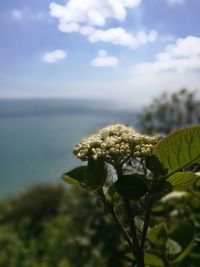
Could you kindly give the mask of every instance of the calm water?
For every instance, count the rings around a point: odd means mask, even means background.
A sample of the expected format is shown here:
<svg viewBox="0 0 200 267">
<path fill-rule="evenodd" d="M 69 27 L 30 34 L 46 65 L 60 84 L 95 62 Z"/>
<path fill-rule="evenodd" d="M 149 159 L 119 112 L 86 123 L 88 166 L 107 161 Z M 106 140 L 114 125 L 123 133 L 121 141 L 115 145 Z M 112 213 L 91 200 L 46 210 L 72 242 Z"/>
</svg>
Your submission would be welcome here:
<svg viewBox="0 0 200 267">
<path fill-rule="evenodd" d="M 134 112 L 119 112 L 109 110 L 99 102 L 56 100 L 44 100 L 2 101 L 1 99 L 0 104 L 0 197 L 1 199 L 21 192 L 32 185 L 43 182 L 62 183 L 58 177 L 66 170 L 79 164 L 80 162 L 74 158 L 71 152 L 74 145 L 82 137 L 94 131 L 98 128 L 103 127 L 110 123 L 122 121 L 133 124 L 134 122 Z"/>
</svg>

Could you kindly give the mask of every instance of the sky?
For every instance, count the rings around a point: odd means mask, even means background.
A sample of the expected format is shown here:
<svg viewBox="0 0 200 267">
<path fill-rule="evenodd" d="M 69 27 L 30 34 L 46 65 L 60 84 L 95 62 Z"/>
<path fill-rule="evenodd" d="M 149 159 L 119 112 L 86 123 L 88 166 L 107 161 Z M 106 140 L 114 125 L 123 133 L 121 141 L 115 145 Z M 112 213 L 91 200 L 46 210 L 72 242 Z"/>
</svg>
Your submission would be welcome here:
<svg viewBox="0 0 200 267">
<path fill-rule="evenodd" d="M 199 14 L 200 6 L 200 0 L 41 0 L 0 0 L 0 98 L 66 98 L 101 99 L 112 100 L 120 106 L 129 107 L 137 107 L 148 103 L 152 97 L 157 97 L 164 91 L 172 91 L 184 87 L 191 89 L 200 89 L 200 18 Z"/>
</svg>

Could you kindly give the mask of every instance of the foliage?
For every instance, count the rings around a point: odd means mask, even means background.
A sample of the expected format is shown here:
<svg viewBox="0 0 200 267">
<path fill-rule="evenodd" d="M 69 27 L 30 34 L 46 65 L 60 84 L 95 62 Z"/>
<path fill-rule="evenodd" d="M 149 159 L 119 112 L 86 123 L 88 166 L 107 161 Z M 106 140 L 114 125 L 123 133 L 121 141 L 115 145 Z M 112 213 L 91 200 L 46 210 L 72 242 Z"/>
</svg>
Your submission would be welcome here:
<svg viewBox="0 0 200 267">
<path fill-rule="evenodd" d="M 121 241 L 116 228 L 114 224 L 107 224 L 108 217 L 104 215 L 104 211 L 96 198 L 91 194 L 83 191 L 70 189 L 66 190 L 62 187 L 44 185 L 33 188 L 18 198 L 12 199 L 0 204 L 0 266 L 19 267 L 92 267 L 111 266 L 111 263 L 118 267 L 126 266 L 124 262 L 124 247 L 120 246 Z M 101 239 L 103 233 L 105 236 L 104 240 Z"/>
<path fill-rule="evenodd" d="M 176 129 L 191 125 L 198 124 L 200 123 L 200 101 L 198 98 L 197 91 L 188 92 L 185 88 L 173 93 L 165 93 L 161 96 L 153 101 L 150 105 L 143 109 L 141 114 L 139 116 L 139 126 L 142 131 L 148 134 L 153 134 L 158 133 L 163 134 L 167 134 Z"/>
<path fill-rule="evenodd" d="M 159 141 L 154 137 L 143 136 L 126 126 L 117 124 L 102 129 L 96 134 L 82 140 L 75 148 L 74 154 L 85 162 L 84 167 L 79 167 L 63 175 L 63 179 L 67 182 L 76 181 L 72 184 L 91 192 L 101 199 L 107 212 L 111 214 L 126 243 L 127 256 L 130 266 L 142 267 L 147 266 L 184 266 L 185 262 L 190 266 L 196 266 L 191 262 L 200 262 L 195 251 L 199 241 L 198 237 L 199 215 L 194 207 L 199 205 L 199 175 L 187 170 L 192 164 L 200 162 L 200 126 L 189 127 L 175 131 Z"/>
</svg>

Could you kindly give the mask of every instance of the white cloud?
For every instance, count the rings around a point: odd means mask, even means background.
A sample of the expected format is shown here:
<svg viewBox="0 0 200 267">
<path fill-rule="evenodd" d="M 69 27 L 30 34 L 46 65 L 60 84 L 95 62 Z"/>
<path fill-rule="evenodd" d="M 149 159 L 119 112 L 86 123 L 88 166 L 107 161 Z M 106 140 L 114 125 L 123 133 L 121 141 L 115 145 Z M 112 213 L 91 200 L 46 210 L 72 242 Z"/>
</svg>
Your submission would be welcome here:
<svg viewBox="0 0 200 267">
<path fill-rule="evenodd" d="M 100 41 L 110 43 L 117 45 L 126 46 L 132 48 L 138 47 L 140 45 L 144 45 L 150 42 L 155 42 L 157 38 L 158 33 L 154 30 L 153 30 L 148 33 L 146 33 L 142 31 L 140 31 L 134 35 L 129 33 L 125 29 L 120 27 L 116 28 L 111 28 L 106 30 L 96 29 L 93 27 L 89 26 L 85 26 L 81 27 L 78 23 L 74 23 L 64 24 L 59 24 L 59 30 L 63 32 L 69 33 L 74 32 L 80 32 L 80 34 L 88 36 L 88 40 L 93 43 L 95 43 Z"/>
<path fill-rule="evenodd" d="M 175 5 L 181 5 L 185 4 L 185 0 L 166 0 L 168 4 L 172 6 Z"/>
<path fill-rule="evenodd" d="M 79 32 L 80 28 L 79 24 L 74 22 L 67 24 L 59 24 L 59 27 L 58 27 L 60 31 L 69 33 L 72 32 Z"/>
<path fill-rule="evenodd" d="M 104 30 L 97 30 L 92 34 L 89 37 L 89 41 L 92 42 L 96 42 L 100 41 L 107 42 L 111 42 L 111 43 L 125 46 L 129 46 L 134 47 L 138 45 L 137 39 L 130 34 L 126 32 L 123 28 L 110 28 L 112 29 Z"/>
<path fill-rule="evenodd" d="M 89 36 L 89 41 L 92 42 L 96 42 L 100 41 L 114 43 L 112 44 L 118 45 L 127 46 L 131 48 L 134 48 L 142 44 L 146 44 L 146 43 L 155 41 L 157 36 L 157 34 L 155 31 L 151 31 L 148 35 L 144 32 L 140 32 L 135 35 L 135 36 L 125 31 L 123 28 L 119 27 L 120 28 L 111 28 L 107 30 L 97 30 Z"/>
<path fill-rule="evenodd" d="M 99 50 L 96 58 L 94 58 L 91 62 L 92 65 L 98 67 L 114 67 L 118 65 L 118 63 L 119 63 L 117 58 L 116 57 L 108 56 L 107 52 L 104 50 Z"/>
<path fill-rule="evenodd" d="M 67 57 L 67 53 L 65 51 L 61 50 L 57 49 L 59 50 L 55 50 L 50 52 L 45 53 L 42 58 L 44 62 L 49 63 L 55 63 L 59 61 L 63 60 Z"/>
<path fill-rule="evenodd" d="M 177 40 L 175 45 L 171 45 L 167 46 L 166 51 L 174 57 L 185 57 L 200 56 L 200 38 L 198 37 L 192 36 L 188 36 L 185 38 L 181 38 Z"/>
<path fill-rule="evenodd" d="M 75 32 L 79 33 L 83 35 L 87 36 L 89 41 L 94 43 L 99 41 L 113 43 L 111 44 L 126 46 L 132 48 L 155 41 L 157 37 L 157 32 L 154 30 L 147 33 L 141 31 L 135 34 L 127 32 L 124 28 L 120 27 L 116 28 L 102 29 L 103 25 L 104 27 L 108 18 L 113 18 L 121 22 L 125 20 L 127 13 L 127 8 L 133 8 L 139 6 L 142 0 L 87 0 L 83 1 L 77 0 L 69 0 L 65 5 L 61 5 L 54 2 L 50 4 L 50 12 L 51 16 L 56 18 L 60 21 L 58 27 L 60 31 L 68 33 Z"/>
<path fill-rule="evenodd" d="M 59 19 L 61 24 L 65 23 L 66 24 L 75 22 L 86 25 L 101 26 L 105 25 L 107 18 L 113 18 L 119 21 L 123 21 L 125 18 L 127 13 L 126 8 L 133 8 L 139 6 L 142 0 L 87 0 L 83 1 L 77 0 L 69 0 L 65 5 L 61 5 L 54 2 L 50 4 L 51 15 Z"/>
<path fill-rule="evenodd" d="M 12 17 L 14 20 L 18 20 L 19 21 L 23 19 L 23 12 L 21 10 L 17 9 L 13 9 L 11 13 Z"/>
<path fill-rule="evenodd" d="M 90 26 L 84 26 L 80 28 L 80 33 L 83 35 L 89 36 L 93 34 L 95 31 L 96 30 L 92 27 Z"/>
<path fill-rule="evenodd" d="M 167 46 L 165 50 L 161 53 L 157 54 L 155 62 L 146 62 L 139 64 L 134 68 L 135 72 L 142 74 L 145 73 L 151 73 L 170 72 L 174 72 L 178 73 L 179 72 L 184 73 L 187 71 L 192 71 L 200 69 L 200 38 L 192 36 L 189 36 L 183 39 L 178 39 L 175 44 Z"/>
</svg>

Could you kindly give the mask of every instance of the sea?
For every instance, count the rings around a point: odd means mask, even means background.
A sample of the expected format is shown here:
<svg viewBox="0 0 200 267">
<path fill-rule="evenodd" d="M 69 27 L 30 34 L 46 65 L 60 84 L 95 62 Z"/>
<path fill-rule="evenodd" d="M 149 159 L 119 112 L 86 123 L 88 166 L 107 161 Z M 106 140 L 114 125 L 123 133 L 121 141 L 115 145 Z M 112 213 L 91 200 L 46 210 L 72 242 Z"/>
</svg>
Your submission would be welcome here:
<svg viewBox="0 0 200 267">
<path fill-rule="evenodd" d="M 111 123 L 123 122 L 132 125 L 136 124 L 136 111 L 132 110 L 120 109 L 112 103 L 98 100 L 64 99 L 5 99 L 0 101 L 0 201 L 17 195 L 36 185 L 45 183 L 60 184 L 65 184 L 60 178 L 61 174 L 82 163 L 73 156 L 72 150 L 74 146 L 81 138 L 94 132 L 99 128 L 104 127 Z"/>
</svg>

